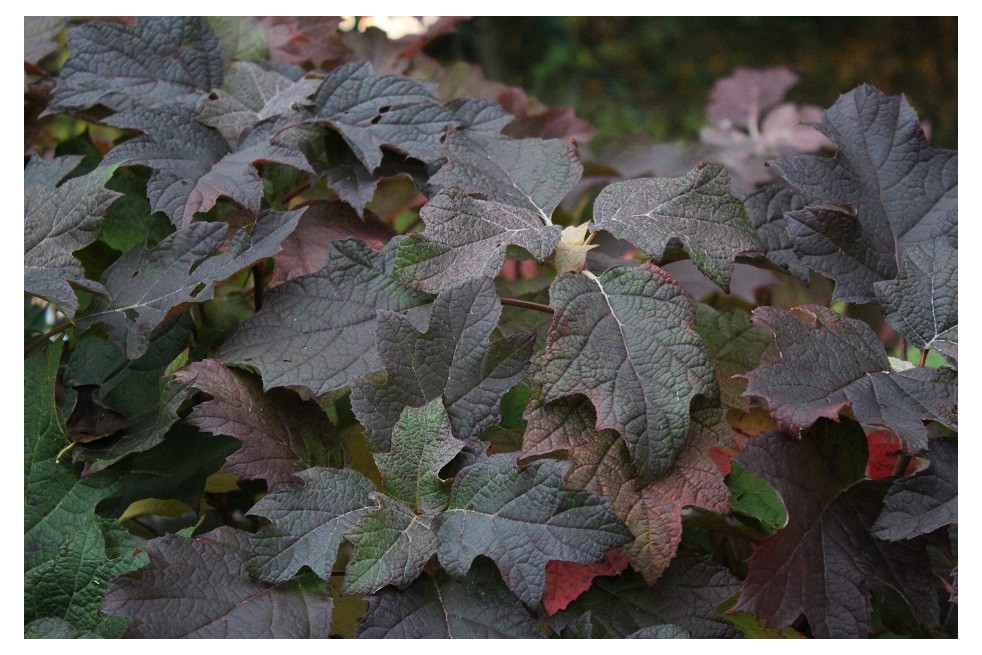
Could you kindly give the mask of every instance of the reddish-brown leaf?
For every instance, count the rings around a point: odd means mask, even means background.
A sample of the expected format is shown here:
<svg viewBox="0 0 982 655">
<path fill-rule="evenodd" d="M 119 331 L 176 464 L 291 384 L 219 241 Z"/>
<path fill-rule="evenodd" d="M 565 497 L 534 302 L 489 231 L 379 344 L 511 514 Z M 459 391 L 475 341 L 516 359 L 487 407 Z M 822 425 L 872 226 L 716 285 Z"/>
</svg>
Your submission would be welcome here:
<svg viewBox="0 0 982 655">
<path fill-rule="evenodd" d="M 564 609 L 573 601 L 590 588 L 595 577 L 610 576 L 623 572 L 629 566 L 629 559 L 622 549 L 613 549 L 608 552 L 604 563 L 584 564 L 554 560 L 549 561 L 546 566 L 546 587 L 543 598 L 543 604 L 548 614 L 552 615 Z"/>
<path fill-rule="evenodd" d="M 316 204 L 307 208 L 293 233 L 282 242 L 281 251 L 274 256 L 274 269 L 270 281 L 270 286 L 276 286 L 297 277 L 319 271 L 325 266 L 333 241 L 354 237 L 361 239 L 373 250 L 380 250 L 395 234 L 391 227 L 366 210 L 364 218 L 358 216 L 357 212 L 346 203 L 337 201 Z"/>
</svg>

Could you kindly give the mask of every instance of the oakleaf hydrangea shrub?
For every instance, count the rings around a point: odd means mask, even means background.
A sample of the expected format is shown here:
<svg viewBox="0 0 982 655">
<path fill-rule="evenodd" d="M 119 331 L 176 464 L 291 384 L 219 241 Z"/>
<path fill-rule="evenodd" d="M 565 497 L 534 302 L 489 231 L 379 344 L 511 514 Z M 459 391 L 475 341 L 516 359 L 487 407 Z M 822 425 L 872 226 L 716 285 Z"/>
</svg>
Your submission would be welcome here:
<svg viewBox="0 0 982 655">
<path fill-rule="evenodd" d="M 590 149 L 591 126 L 566 108 L 546 107 L 462 64 L 444 65 L 420 53 L 427 40 L 454 27 L 446 18 L 422 34 L 391 41 L 379 32 L 342 31 L 336 18 L 27 19 L 25 26 L 25 635 L 30 637 L 417 638 L 625 638 L 951 636 L 957 635 L 957 154 L 931 146 L 909 101 L 866 85 L 847 91 L 828 109 L 783 102 L 797 78 L 789 69 L 739 70 L 713 88 L 701 141 Z"/>
</svg>

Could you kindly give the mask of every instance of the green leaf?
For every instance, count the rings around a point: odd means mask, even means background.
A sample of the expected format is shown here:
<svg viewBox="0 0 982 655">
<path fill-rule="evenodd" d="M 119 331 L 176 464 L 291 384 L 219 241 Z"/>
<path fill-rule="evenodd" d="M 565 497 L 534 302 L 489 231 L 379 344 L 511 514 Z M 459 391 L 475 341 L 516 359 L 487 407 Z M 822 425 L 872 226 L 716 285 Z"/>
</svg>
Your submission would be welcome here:
<svg viewBox="0 0 982 655">
<path fill-rule="evenodd" d="M 382 494 L 375 494 L 381 506 L 378 511 L 363 518 L 347 536 L 355 546 L 355 551 L 347 566 L 343 589 L 345 593 L 373 593 L 388 585 L 404 588 L 415 580 L 422 572 L 425 565 L 437 551 L 438 543 L 433 527 L 434 516 L 414 512 L 412 508 L 397 500 L 393 500 Z"/>
<path fill-rule="evenodd" d="M 742 395 L 746 387 L 746 381 L 741 376 L 759 365 L 764 352 L 774 341 L 766 329 L 752 323 L 749 314 L 740 310 L 720 311 L 704 304 L 699 304 L 693 329 L 700 336 L 708 351 L 720 386 L 720 399 L 723 404 L 747 412 L 751 407 L 750 400 Z"/>
<path fill-rule="evenodd" d="M 730 506 L 733 511 L 756 520 L 763 526 L 766 532 L 770 533 L 787 525 L 788 521 L 787 509 L 777 492 L 765 481 L 751 473 L 738 462 L 734 461 L 731 464 L 731 471 L 725 479 L 731 493 Z"/>
<path fill-rule="evenodd" d="M 429 559 L 437 551 L 437 537 L 432 529 L 433 515 L 445 509 L 449 500 L 449 482 L 440 478 L 439 473 L 464 447 L 465 443 L 453 438 L 447 413 L 438 399 L 421 408 L 406 407 L 393 431 L 391 452 L 374 456 L 384 481 L 383 487 L 387 495 L 375 494 L 380 503 L 379 511 L 363 518 L 348 537 L 357 547 L 348 565 L 344 585 L 345 593 L 372 593 L 389 584 L 404 588 L 416 579 Z"/>
<path fill-rule="evenodd" d="M 406 407 L 392 433 L 392 449 L 387 453 L 376 455 L 375 460 L 384 480 L 384 492 L 391 497 L 402 501 L 418 512 L 431 513 L 442 511 L 447 505 L 449 498 L 449 484 L 438 476 L 441 468 L 450 462 L 464 447 L 465 443 L 453 437 L 448 416 L 441 402 L 435 399 L 421 408 Z"/>
<path fill-rule="evenodd" d="M 109 480 L 80 477 L 80 467 L 70 463 L 69 457 L 57 458 L 69 440 L 63 421 L 55 404 L 55 386 L 62 346 L 56 345 L 32 353 L 25 363 L 25 561 L 25 623 L 50 616 L 67 621 L 75 630 L 94 632 L 103 636 L 118 636 L 126 623 L 102 615 L 99 610 L 108 580 L 139 565 L 141 560 L 132 553 L 134 541 L 114 523 L 95 516 L 95 505 L 109 493 Z"/>
<path fill-rule="evenodd" d="M 719 605 L 718 613 L 731 623 L 744 637 L 751 639 L 805 639 L 803 635 L 792 627 L 776 628 L 767 627 L 764 623 L 749 612 L 731 612 L 738 598 L 736 596 Z"/>
</svg>

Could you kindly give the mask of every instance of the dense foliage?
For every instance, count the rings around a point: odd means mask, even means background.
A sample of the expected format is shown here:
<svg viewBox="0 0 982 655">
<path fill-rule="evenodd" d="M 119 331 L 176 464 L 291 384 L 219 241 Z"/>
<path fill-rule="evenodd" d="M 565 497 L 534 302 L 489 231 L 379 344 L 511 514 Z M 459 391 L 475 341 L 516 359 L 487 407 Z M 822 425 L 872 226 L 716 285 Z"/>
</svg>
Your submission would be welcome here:
<svg viewBox="0 0 982 655">
<path fill-rule="evenodd" d="M 444 65 L 420 53 L 426 42 L 456 23 L 444 18 L 422 34 L 391 40 L 377 30 L 341 32 L 337 18 L 27 20 L 25 56 L 25 635 L 32 637 L 451 637 L 596 638 L 956 636 L 957 619 L 957 154 L 932 147 L 907 100 L 860 85 L 826 109 L 783 102 L 797 78 L 789 69 L 740 69 L 714 86 L 699 142 L 634 143 L 591 153 L 589 125 L 567 108 L 547 107 L 463 64 Z"/>
</svg>

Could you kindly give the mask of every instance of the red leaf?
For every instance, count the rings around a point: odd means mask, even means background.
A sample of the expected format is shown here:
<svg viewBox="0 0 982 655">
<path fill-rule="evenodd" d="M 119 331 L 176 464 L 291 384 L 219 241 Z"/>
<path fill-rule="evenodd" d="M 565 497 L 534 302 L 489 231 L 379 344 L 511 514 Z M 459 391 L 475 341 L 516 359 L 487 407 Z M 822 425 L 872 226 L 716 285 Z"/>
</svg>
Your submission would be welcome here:
<svg viewBox="0 0 982 655">
<path fill-rule="evenodd" d="M 616 575 L 627 569 L 629 562 L 627 555 L 620 549 L 611 549 L 607 554 L 605 563 L 581 564 L 556 560 L 549 561 L 546 566 L 546 587 L 543 597 L 543 604 L 548 614 L 552 615 L 564 609 L 573 601 L 590 588 L 595 577 Z"/>
</svg>

